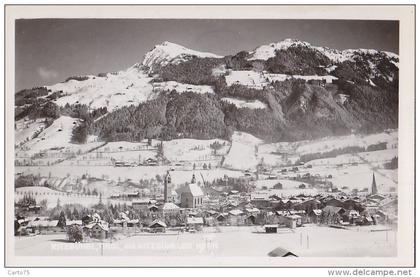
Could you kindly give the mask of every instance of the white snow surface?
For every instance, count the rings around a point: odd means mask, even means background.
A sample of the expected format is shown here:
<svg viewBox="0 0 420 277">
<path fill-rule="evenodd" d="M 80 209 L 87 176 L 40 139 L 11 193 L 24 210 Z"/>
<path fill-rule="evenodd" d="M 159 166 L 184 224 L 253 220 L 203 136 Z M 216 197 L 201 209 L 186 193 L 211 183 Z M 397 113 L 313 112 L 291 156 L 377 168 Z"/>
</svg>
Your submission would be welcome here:
<svg viewBox="0 0 420 277">
<path fill-rule="evenodd" d="M 272 43 L 265 45 L 259 46 L 254 51 L 249 52 L 250 56 L 247 60 L 267 60 L 275 56 L 276 51 L 281 50 L 285 50 L 291 47 L 304 47 L 311 48 L 320 52 L 326 56 L 331 60 L 336 63 L 341 62 L 348 60 L 353 60 L 353 57 L 360 54 L 367 54 L 374 55 L 379 53 L 383 53 L 387 56 L 392 59 L 399 59 L 399 56 L 397 54 L 390 52 L 381 52 L 377 50 L 371 49 L 347 49 L 342 51 L 326 47 L 312 46 L 310 43 L 294 39 L 289 38 L 282 41 L 276 43 Z"/>
<path fill-rule="evenodd" d="M 250 70 L 239 71 L 235 71 L 231 70 L 225 77 L 227 85 L 230 86 L 236 84 L 242 85 L 256 89 L 262 89 L 268 85 L 272 82 L 279 81 L 281 82 L 290 79 L 301 79 L 306 81 L 313 80 L 324 80 L 328 83 L 332 83 L 333 80 L 337 79 L 336 77 L 329 75 L 324 76 L 312 75 L 298 75 L 276 74 L 272 74 L 264 72 L 258 72 Z"/>
<path fill-rule="evenodd" d="M 170 91 L 174 90 L 179 93 L 188 92 L 194 92 L 199 94 L 203 94 L 207 93 L 211 94 L 215 93 L 212 87 L 207 85 L 195 85 L 180 83 L 173 81 L 169 81 L 167 82 L 160 82 L 154 83 L 154 89 L 157 91 Z"/>
<path fill-rule="evenodd" d="M 44 119 L 42 118 L 40 119 L 35 120 L 35 122 L 27 121 L 23 119 L 16 121 L 15 138 L 15 145 L 19 145 L 23 143 L 27 140 L 31 140 L 35 135 L 35 134 L 40 132 L 45 128 Z"/>
<path fill-rule="evenodd" d="M 108 73 L 105 77 L 101 77 L 90 75 L 87 80 L 82 81 L 72 80 L 46 87 L 53 92 L 62 91 L 66 96 L 58 98 L 55 103 L 60 106 L 64 106 L 67 104 L 85 104 L 92 108 L 107 107 L 108 112 L 121 107 L 138 104 L 155 98 L 157 94 L 153 92 L 153 88 L 150 82 L 153 79 L 147 75 L 138 65 L 134 65 L 126 70 L 115 73 Z"/>
<path fill-rule="evenodd" d="M 258 100 L 245 100 L 234 98 L 225 97 L 220 100 L 233 104 L 239 108 L 261 109 L 263 109 L 267 108 L 266 104 Z"/>
<path fill-rule="evenodd" d="M 217 155 L 223 155 L 227 153 L 230 143 L 227 141 L 219 139 L 206 140 L 188 139 L 175 139 L 177 140 L 165 141 L 163 144 L 163 151 L 166 158 L 172 162 L 185 161 L 205 161 L 209 160 L 213 158 L 213 151 L 210 147 L 211 144 L 217 141 L 221 144 L 226 144 L 221 149 L 217 150 Z"/>
<path fill-rule="evenodd" d="M 75 144 L 71 143 L 72 132 L 73 128 L 79 124 L 81 120 L 65 116 L 61 116 L 52 123 L 49 127 L 44 129 L 36 138 L 29 141 L 24 145 L 26 150 L 21 152 L 29 155 L 48 150 L 55 148 L 65 149 L 67 151 L 71 151 L 75 152 L 79 150 L 84 152 L 92 148 L 101 144 L 101 142 L 95 142 L 83 144 Z"/>
<path fill-rule="evenodd" d="M 166 41 L 161 44 L 157 45 L 150 51 L 145 55 L 144 59 L 142 64 L 147 67 L 151 68 L 156 65 L 164 66 L 170 63 L 177 64 L 188 60 L 192 57 L 209 58 L 221 58 L 223 57 L 212 53 L 196 51 L 177 44 Z"/>
<path fill-rule="evenodd" d="M 231 148 L 229 152 L 225 157 L 224 166 L 231 169 L 242 170 L 253 169 L 257 166 L 258 162 L 256 154 L 256 149 L 263 141 L 249 134 L 242 132 L 235 132 L 232 136 L 232 144 Z"/>
<path fill-rule="evenodd" d="M 39 135 L 37 139 L 29 141 L 27 145 L 31 151 L 36 152 L 49 149 L 55 147 L 61 147 L 66 146 L 70 143 L 72 134 L 72 130 L 74 125 L 73 122 L 79 123 L 80 122 L 76 119 L 66 116 L 62 116 L 55 120 L 52 125 L 47 128 Z"/>
</svg>

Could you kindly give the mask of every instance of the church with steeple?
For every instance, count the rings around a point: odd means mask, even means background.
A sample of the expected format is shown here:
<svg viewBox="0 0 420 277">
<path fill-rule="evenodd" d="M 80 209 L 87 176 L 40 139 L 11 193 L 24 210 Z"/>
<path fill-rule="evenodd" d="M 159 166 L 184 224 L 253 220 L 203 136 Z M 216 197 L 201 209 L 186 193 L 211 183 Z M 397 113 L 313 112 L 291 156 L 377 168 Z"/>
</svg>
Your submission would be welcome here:
<svg viewBox="0 0 420 277">
<path fill-rule="evenodd" d="M 379 194 L 378 193 L 378 191 L 376 182 L 374 173 L 373 172 L 373 177 L 371 187 L 371 195 Z"/>
</svg>

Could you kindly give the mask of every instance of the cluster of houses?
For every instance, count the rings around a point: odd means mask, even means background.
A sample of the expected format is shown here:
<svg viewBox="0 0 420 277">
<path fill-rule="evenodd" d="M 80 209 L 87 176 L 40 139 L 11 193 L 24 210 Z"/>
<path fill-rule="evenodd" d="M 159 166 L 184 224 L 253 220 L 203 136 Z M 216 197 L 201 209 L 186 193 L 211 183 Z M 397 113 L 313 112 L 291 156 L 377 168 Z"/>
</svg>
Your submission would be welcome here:
<svg viewBox="0 0 420 277">
<path fill-rule="evenodd" d="M 382 195 L 377 192 L 376 185 L 374 178 L 372 184 L 372 193 L 364 195 L 349 195 L 343 192 L 322 194 L 311 196 L 300 195 L 284 198 L 264 192 L 258 192 L 250 193 L 234 191 L 217 195 L 206 195 L 201 187 L 196 184 L 194 175 L 190 184 L 185 185 L 176 192 L 171 189 L 171 180 L 169 172 L 165 178 L 164 197 L 162 201 L 146 199 L 132 200 L 132 206 L 133 210 L 149 215 L 150 220 L 159 219 L 168 226 L 186 226 L 190 228 L 199 229 L 203 226 L 272 225 L 279 227 L 294 228 L 310 223 L 338 226 L 384 224 L 397 224 L 397 204 L 398 199 L 396 195 Z"/>
<path fill-rule="evenodd" d="M 163 199 L 152 199 L 132 198 L 130 210 L 125 212 L 120 212 L 118 217 L 107 222 L 101 219 L 99 215 L 87 216 L 78 221 L 67 221 L 66 226 L 77 225 L 82 227 L 85 236 L 100 239 L 109 238 L 111 230 L 130 230 L 130 228 L 143 232 L 165 232 L 168 228 L 192 232 L 199 231 L 205 226 L 230 226 L 253 225 L 264 226 L 266 232 L 277 232 L 277 228 L 296 228 L 308 223 L 342 227 L 354 225 L 397 224 L 397 213 L 398 199 L 395 194 L 383 195 L 378 193 L 374 177 L 373 177 L 371 193 L 363 195 L 350 195 L 343 192 L 319 194 L 311 196 L 303 195 L 298 195 L 285 198 L 273 195 L 266 191 L 248 192 L 231 191 L 227 193 L 218 194 L 208 193 L 208 191 L 197 184 L 194 175 L 190 183 L 174 190 L 172 185 L 169 171 L 164 179 Z M 42 230 L 52 230 L 58 226 L 59 221 L 53 221 L 43 218 L 30 219 L 16 218 L 15 223 L 15 231 L 24 228 L 33 232 L 42 232 Z"/>
</svg>

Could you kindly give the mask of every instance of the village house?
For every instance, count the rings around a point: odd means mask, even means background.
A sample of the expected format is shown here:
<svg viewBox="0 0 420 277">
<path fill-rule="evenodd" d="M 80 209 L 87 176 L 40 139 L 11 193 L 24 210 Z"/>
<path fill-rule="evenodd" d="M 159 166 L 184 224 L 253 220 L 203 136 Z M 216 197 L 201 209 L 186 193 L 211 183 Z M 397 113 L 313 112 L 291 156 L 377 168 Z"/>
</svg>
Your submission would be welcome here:
<svg viewBox="0 0 420 277">
<path fill-rule="evenodd" d="M 309 216 L 311 222 L 317 224 L 321 223 L 321 219 L 322 211 L 321 209 L 312 209 L 314 210 L 310 211 Z"/>
<path fill-rule="evenodd" d="M 137 211 L 146 211 L 148 210 L 150 205 L 152 205 L 156 203 L 156 201 L 148 199 L 140 199 L 138 200 L 132 201 L 132 208 Z"/>
<path fill-rule="evenodd" d="M 243 225 L 244 223 L 244 215 L 243 211 L 236 209 L 235 209 L 228 212 L 228 220 L 230 225 Z"/>
<path fill-rule="evenodd" d="M 260 209 L 262 209 L 267 208 L 271 206 L 269 196 L 269 194 L 265 193 L 261 193 L 255 192 L 257 193 L 252 193 L 250 196 L 250 203 L 256 207 Z"/>
<path fill-rule="evenodd" d="M 221 213 L 216 216 L 216 221 L 217 219 L 218 224 L 222 224 L 223 225 L 227 223 L 228 213 Z"/>
<path fill-rule="evenodd" d="M 86 235 L 92 238 L 99 239 L 106 239 L 108 235 L 109 229 L 108 223 L 101 221 L 97 222 L 95 221 L 83 226 L 83 229 Z"/>
<path fill-rule="evenodd" d="M 165 232 L 167 226 L 163 221 L 156 219 L 149 225 L 150 232 L 154 233 L 161 232 Z"/>
<path fill-rule="evenodd" d="M 330 224 L 336 224 L 340 223 L 342 215 L 345 213 L 345 209 L 344 209 L 340 207 L 331 206 L 327 206 L 323 208 L 323 210 L 322 217 L 324 221 L 323 223 Z"/>
<path fill-rule="evenodd" d="M 293 206 L 294 209 L 299 210 L 304 210 L 308 215 L 312 210 L 316 209 L 318 209 L 321 207 L 321 203 L 319 200 L 315 199 L 309 199 L 304 201 L 303 201 L 294 205 Z"/>
<path fill-rule="evenodd" d="M 176 204 L 172 203 L 164 203 L 164 205 L 162 207 L 162 211 L 163 215 L 176 215 L 180 213 L 180 209 Z"/>
<path fill-rule="evenodd" d="M 198 231 L 202 230 L 202 228 L 204 224 L 203 218 L 201 217 L 188 217 L 187 220 L 187 226 L 190 230 L 192 229 Z"/>
</svg>

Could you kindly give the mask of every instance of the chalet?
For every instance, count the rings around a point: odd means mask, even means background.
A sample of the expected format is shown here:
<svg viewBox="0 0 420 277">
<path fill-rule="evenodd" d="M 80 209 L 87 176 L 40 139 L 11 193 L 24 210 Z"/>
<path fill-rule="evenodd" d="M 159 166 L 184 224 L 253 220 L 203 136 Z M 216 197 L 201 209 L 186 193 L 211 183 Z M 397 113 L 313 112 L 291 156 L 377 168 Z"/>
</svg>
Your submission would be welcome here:
<svg viewBox="0 0 420 277">
<path fill-rule="evenodd" d="M 346 210 L 344 214 L 343 215 L 343 220 L 350 223 L 351 224 L 353 224 L 360 216 L 359 212 L 358 212 L 355 210 Z"/>
<path fill-rule="evenodd" d="M 147 211 L 150 205 L 155 204 L 156 203 L 152 200 L 148 199 L 141 199 L 132 202 L 132 207 L 134 210 L 141 211 Z"/>
<path fill-rule="evenodd" d="M 285 216 L 284 224 L 289 228 L 292 229 L 296 229 L 294 228 L 298 227 L 302 226 L 302 217 L 299 215 L 287 215 L 289 216 Z"/>
<path fill-rule="evenodd" d="M 344 214 L 345 213 L 345 209 L 340 207 L 332 206 L 327 206 L 322 209 L 322 210 L 327 216 L 330 215 L 340 215 L 340 216 Z"/>
<path fill-rule="evenodd" d="M 130 219 L 132 220 L 128 220 L 127 223 L 127 227 L 135 227 L 140 225 L 140 221 L 137 219 Z"/>
<path fill-rule="evenodd" d="M 313 199 L 309 199 L 302 202 L 293 205 L 293 208 L 306 211 L 308 213 L 313 210 L 315 209 L 319 209 L 321 207 L 321 203 L 319 200 Z"/>
<path fill-rule="evenodd" d="M 351 210 L 355 209 L 360 208 L 361 205 L 360 202 L 354 199 L 348 199 L 343 202 L 343 208 L 348 209 L 346 210 Z"/>
<path fill-rule="evenodd" d="M 129 193 L 127 194 L 127 198 L 131 199 L 135 198 L 139 198 L 140 194 L 139 196 L 139 192 L 135 192 L 137 193 Z"/>
<path fill-rule="evenodd" d="M 216 215 L 218 213 L 216 211 L 212 210 L 206 210 L 205 213 L 208 217 L 211 217 Z"/>
<path fill-rule="evenodd" d="M 257 208 L 246 208 L 245 211 L 250 215 L 254 215 L 254 216 L 258 214 L 259 212 L 260 214 L 260 210 Z"/>
<path fill-rule="evenodd" d="M 229 223 L 232 225 L 240 225 L 244 224 L 244 215 L 243 211 L 242 211 L 238 209 L 234 209 L 234 210 L 229 211 L 228 216 L 229 214 L 228 220 L 229 218 Z"/>
<path fill-rule="evenodd" d="M 82 220 L 69 220 L 67 221 L 66 222 L 66 227 L 69 226 L 73 225 L 77 225 L 82 226 L 83 224 Z"/>
<path fill-rule="evenodd" d="M 373 194 L 375 195 L 369 195 L 367 198 L 371 200 L 375 200 L 381 202 L 379 201 L 383 201 L 386 197 L 378 194 Z"/>
<path fill-rule="evenodd" d="M 248 225 L 252 225 L 256 224 L 257 220 L 257 216 L 253 214 L 248 214 L 245 219 L 245 223 Z"/>
<path fill-rule="evenodd" d="M 325 206 L 342 207 L 344 206 L 344 203 L 341 201 L 337 199 L 333 198 L 326 200 L 324 203 Z"/>
<path fill-rule="evenodd" d="M 189 184 L 184 187 L 181 191 L 181 207 L 184 208 L 196 208 L 202 206 L 203 202 L 203 198 L 204 194 L 201 188 L 196 184 L 195 183 L 195 176 L 193 175 L 192 183 Z"/>
<path fill-rule="evenodd" d="M 266 208 L 271 206 L 269 196 L 269 194 L 265 193 L 252 193 L 250 197 L 250 200 L 251 204 L 258 208 Z"/>
<path fill-rule="evenodd" d="M 99 239 L 103 239 L 107 238 L 109 230 L 109 227 L 107 222 L 101 221 L 98 222 L 94 221 L 84 226 L 83 229 L 88 236 L 92 238 Z"/>
<path fill-rule="evenodd" d="M 321 223 L 321 219 L 322 211 L 321 209 L 313 209 L 311 212 L 310 210 L 309 217 L 312 223 L 317 223 L 315 224 Z"/>
<path fill-rule="evenodd" d="M 331 206 L 327 206 L 323 208 L 323 215 L 325 215 L 325 222 L 329 224 L 336 224 L 340 222 L 343 214 L 345 213 L 345 210 L 344 209 L 340 207 Z"/>
<path fill-rule="evenodd" d="M 175 215 L 180 213 L 180 209 L 176 204 L 169 202 L 170 203 L 165 203 L 162 207 L 162 211 L 164 215 Z"/>
<path fill-rule="evenodd" d="M 158 206 L 154 205 L 156 204 L 152 204 L 148 206 L 148 210 L 151 212 L 158 212 L 159 209 Z"/>
<path fill-rule="evenodd" d="M 189 229 L 193 229 L 199 231 L 200 229 L 201 231 L 204 224 L 203 218 L 201 217 L 188 217 L 187 220 L 187 225 Z"/>
<path fill-rule="evenodd" d="M 159 232 L 165 232 L 167 226 L 163 221 L 156 219 L 149 225 L 150 231 L 154 233 Z"/>
<path fill-rule="evenodd" d="M 225 223 L 227 221 L 228 215 L 227 213 L 219 213 L 221 214 L 217 215 L 216 220 L 220 223 Z"/>
<path fill-rule="evenodd" d="M 38 220 L 34 221 L 29 221 L 27 225 L 26 224 L 26 229 L 32 233 L 45 231 L 57 229 L 58 224 L 58 220 Z"/>
</svg>

